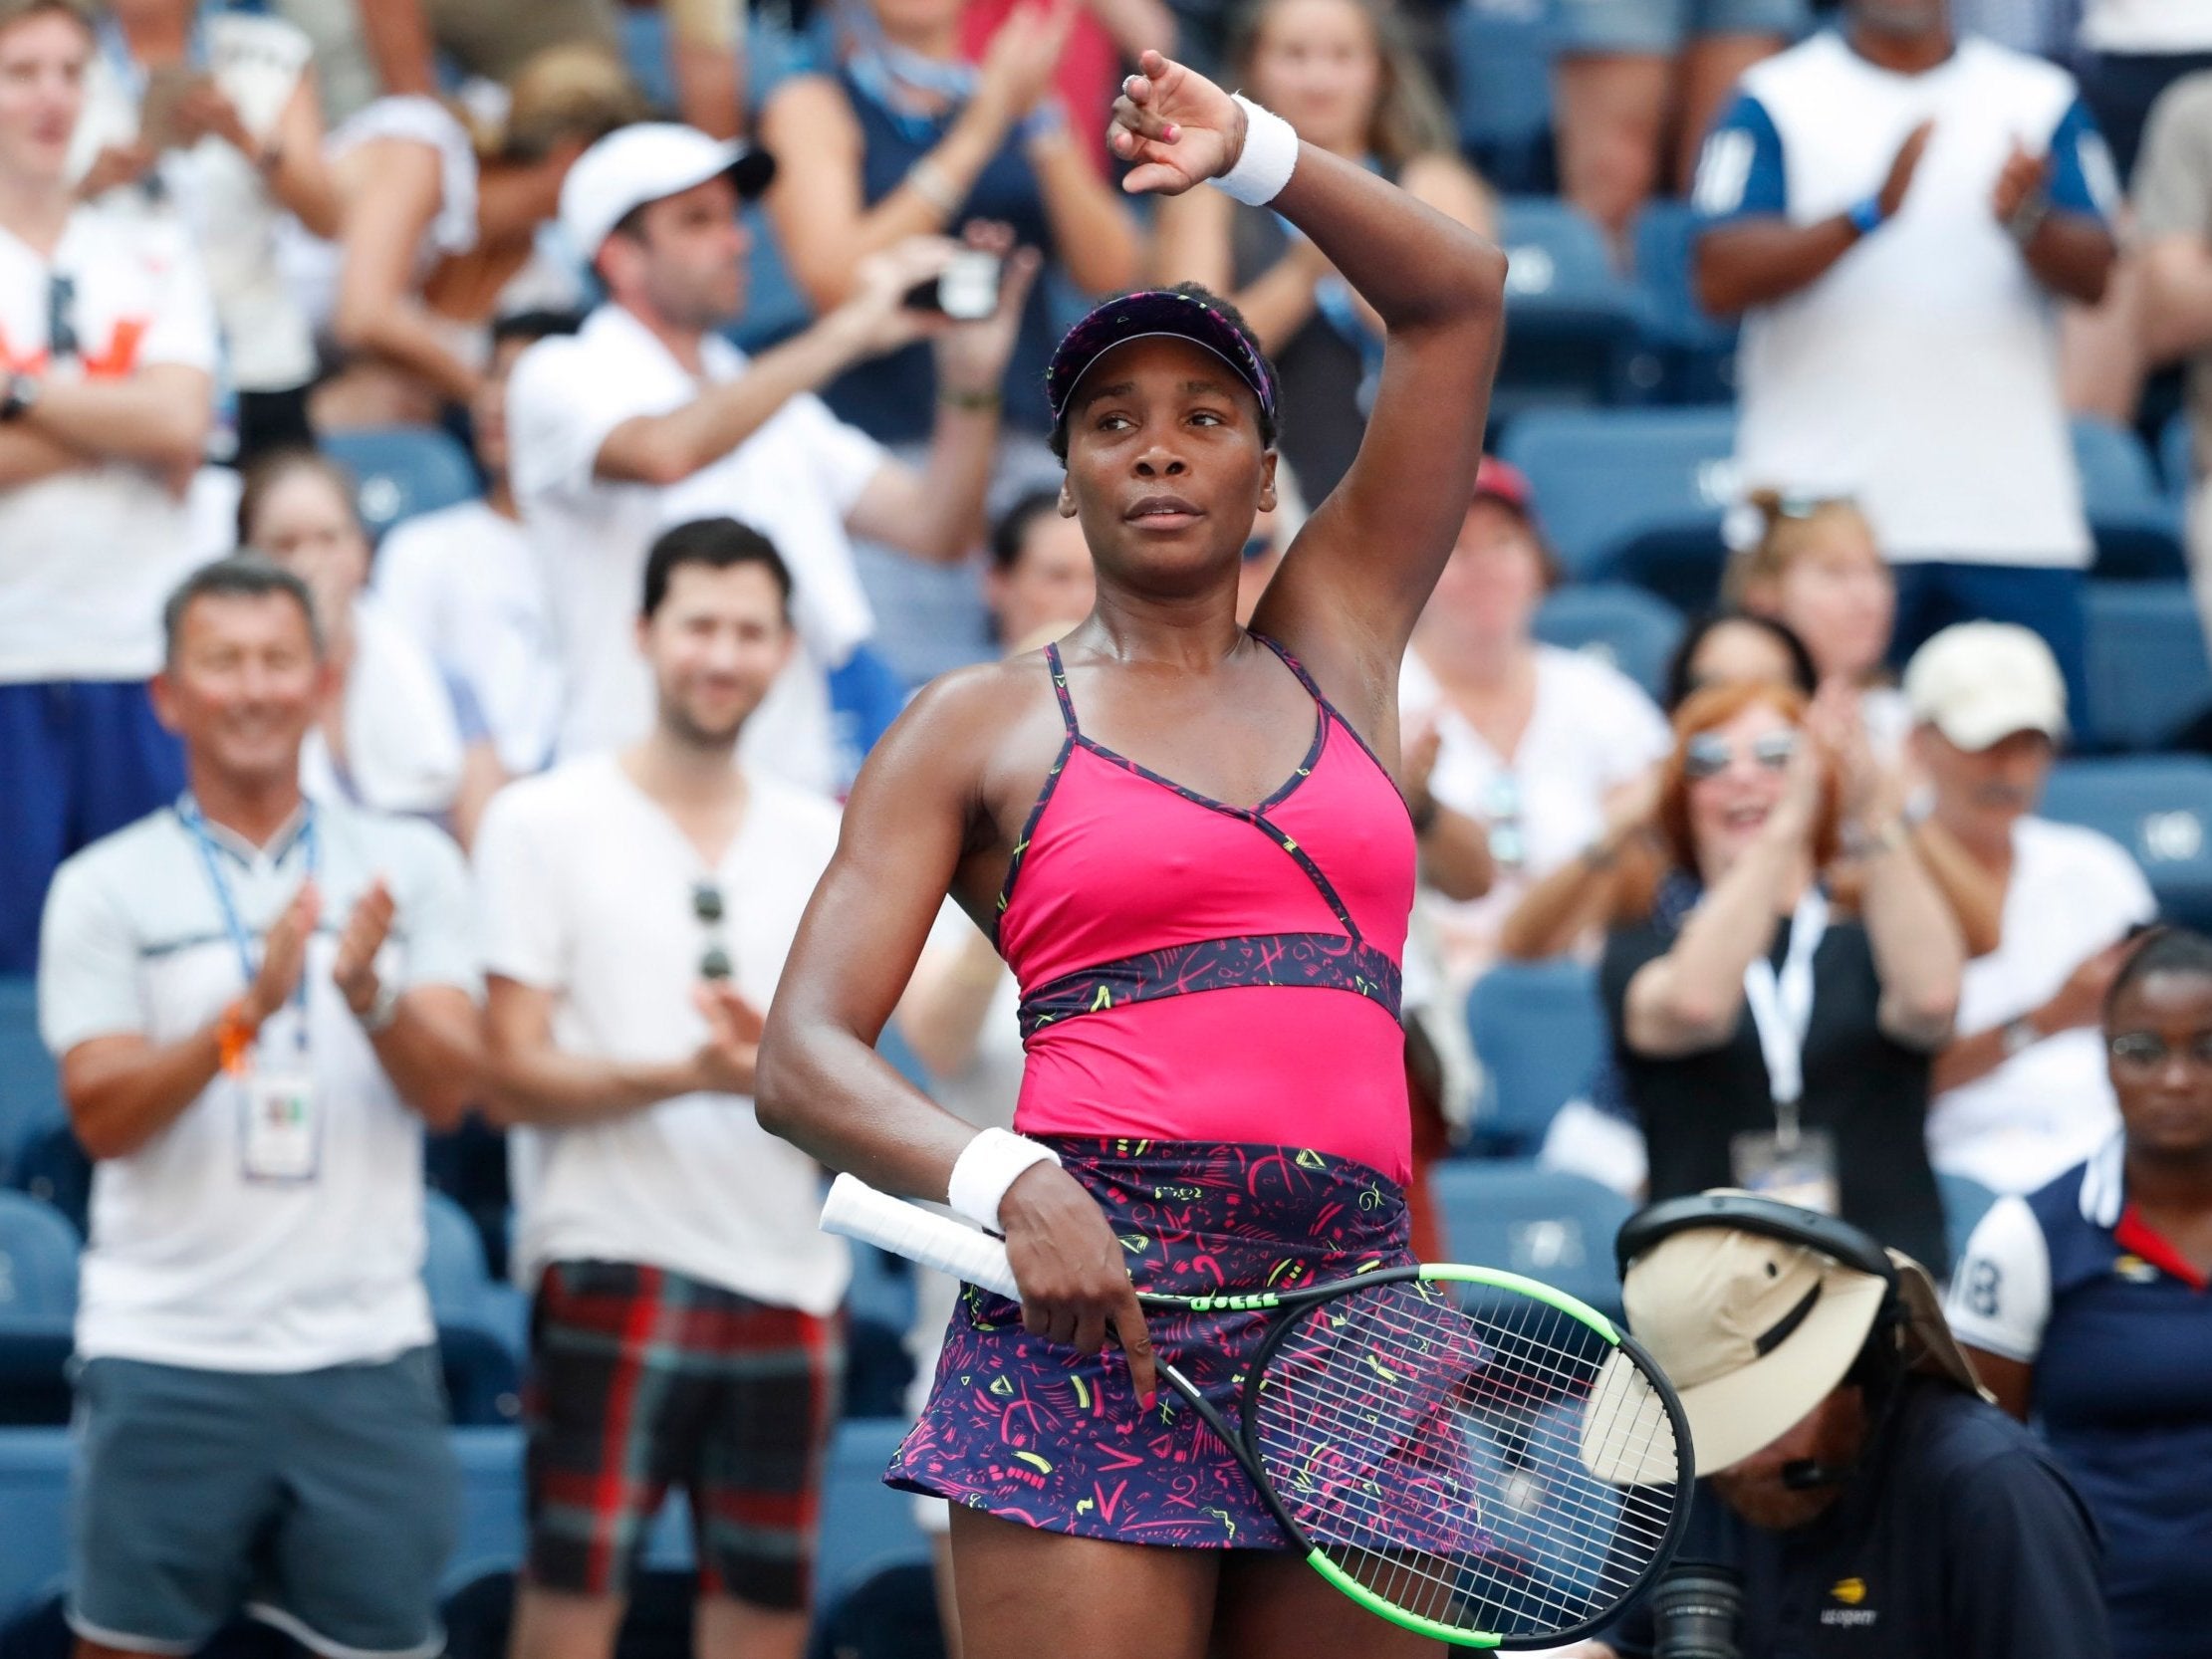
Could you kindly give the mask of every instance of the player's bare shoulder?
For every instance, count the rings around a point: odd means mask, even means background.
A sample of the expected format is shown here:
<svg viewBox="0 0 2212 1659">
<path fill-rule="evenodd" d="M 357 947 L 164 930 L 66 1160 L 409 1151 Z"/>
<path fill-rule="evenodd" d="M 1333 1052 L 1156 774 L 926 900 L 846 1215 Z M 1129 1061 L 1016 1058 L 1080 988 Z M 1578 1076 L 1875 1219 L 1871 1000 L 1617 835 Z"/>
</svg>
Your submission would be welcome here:
<svg viewBox="0 0 2212 1659">
<path fill-rule="evenodd" d="M 959 668 L 930 680 L 916 695 L 879 747 L 902 767 L 919 763 L 948 783 L 954 783 L 993 814 L 1006 802 L 1019 800 L 1024 814 L 1057 758 L 1065 733 L 1048 662 L 1042 650 Z"/>
</svg>

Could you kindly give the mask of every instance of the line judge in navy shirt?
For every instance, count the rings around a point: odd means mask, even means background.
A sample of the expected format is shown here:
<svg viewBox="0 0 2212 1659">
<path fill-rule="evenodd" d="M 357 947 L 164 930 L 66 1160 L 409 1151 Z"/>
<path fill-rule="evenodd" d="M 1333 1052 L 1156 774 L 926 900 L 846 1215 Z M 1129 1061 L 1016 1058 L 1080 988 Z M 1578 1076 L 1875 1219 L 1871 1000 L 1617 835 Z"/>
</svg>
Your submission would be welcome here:
<svg viewBox="0 0 2212 1659">
<path fill-rule="evenodd" d="M 2108 995 L 2103 1031 L 2123 1128 L 2100 1152 L 2030 1197 L 2000 1200 L 1975 1230 L 1950 1295 L 1950 1320 L 2000 1402 L 2017 1417 L 2037 1416 L 2057 1457 L 2089 1501 L 2109 1542 L 2104 1583 L 2120 1659 L 2212 1659 L 2212 1622 L 2204 1603 L 2212 1575 L 2212 939 L 2173 928 L 2150 935 L 2125 962 Z"/>
<path fill-rule="evenodd" d="M 1949 623 L 1983 617 L 2023 623 L 2045 636 L 2066 675 L 2072 706 L 2086 707 L 2082 583 L 2092 552 L 2059 379 L 2057 301 L 2098 302 L 2116 255 L 2105 221 L 2119 194 L 2109 158 L 2072 77 L 2052 64 L 1952 31 L 1946 0 L 1845 0 L 1841 25 L 1751 69 L 1703 148 L 1693 195 L 1700 222 L 1695 262 L 1700 303 L 1718 316 L 1743 315 L 1737 461 L 1744 486 L 1855 499 L 1899 577 L 1894 663 Z"/>
<path fill-rule="evenodd" d="M 1726 1651 L 1751 1659 L 2111 1659 L 2093 1521 L 2044 1446 L 1983 1396 L 1921 1267 L 1844 1222 L 1746 1193 L 1718 1190 L 1656 1203 L 1623 1225 L 1617 1245 L 1628 1322 L 1679 1389 L 1701 1480 L 1684 1544 L 1669 1575 L 1725 1569 L 1737 1577 L 1742 1597 Z M 1673 1651 L 1652 1610 L 1667 1598 L 1665 1577 L 1604 1639 L 1565 1650 L 1574 1659 L 1637 1659 Z"/>
</svg>

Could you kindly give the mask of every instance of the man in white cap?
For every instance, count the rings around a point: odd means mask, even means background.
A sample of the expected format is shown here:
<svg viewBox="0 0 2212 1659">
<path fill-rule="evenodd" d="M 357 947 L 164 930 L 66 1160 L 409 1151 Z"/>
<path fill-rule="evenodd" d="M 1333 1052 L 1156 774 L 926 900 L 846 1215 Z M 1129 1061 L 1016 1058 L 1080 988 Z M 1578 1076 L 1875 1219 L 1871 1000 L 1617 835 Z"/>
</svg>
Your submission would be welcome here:
<svg viewBox="0 0 2212 1659">
<path fill-rule="evenodd" d="M 1679 1390 L 1703 1484 L 1674 1572 L 1733 1572 L 1742 1590 L 1728 1649 L 1746 1659 L 1841 1655 L 1885 1659 L 2110 1659 L 2095 1535 L 2089 1513 L 2039 1441 L 1988 1401 L 1944 1322 L 1933 1286 L 1920 1266 L 1844 1223 L 1751 1194 L 1717 1191 L 1658 1203 L 1623 1225 L 1617 1244 L 1628 1323 Z M 1584 1659 L 1693 1652 L 1668 1645 L 1667 1578 L 1602 1641 L 1568 1650 Z"/>
<path fill-rule="evenodd" d="M 1931 1162 L 2005 1194 L 2030 1193 L 2089 1155 L 2113 1132 L 2118 1121 L 2096 1026 L 2125 935 L 2155 915 L 2155 901 L 2141 872 L 2123 847 L 2094 830 L 2033 816 L 2068 724 L 2064 681 L 2045 642 L 2025 626 L 1973 621 L 1946 628 L 1923 645 L 1907 666 L 1903 689 L 1915 721 L 1912 755 L 1932 787 L 1931 815 L 2003 895 L 2000 944 L 1965 968 L 1956 1037 L 1935 1061 L 1928 1131 Z"/>
<path fill-rule="evenodd" d="M 511 480 L 552 591 L 568 694 L 558 747 L 561 759 L 635 742 L 652 724 L 651 685 L 632 644 L 630 620 L 649 543 L 664 527 L 726 514 L 767 535 L 786 557 L 796 584 L 793 614 L 804 649 L 748 729 L 744 758 L 819 791 L 844 782 L 831 730 L 830 688 L 842 670 L 860 681 L 873 617 L 856 572 L 848 534 L 865 537 L 930 561 L 956 562 L 980 543 L 1002 382 L 1037 256 L 1027 251 L 1009 260 L 995 314 L 960 325 L 907 299 L 944 270 L 959 246 L 943 238 L 909 238 L 862 263 L 852 300 L 789 342 L 750 359 L 719 333 L 742 313 L 746 240 L 738 204 L 765 188 L 775 169 L 768 154 L 673 123 L 638 123 L 606 136 L 579 158 L 562 185 L 560 223 L 603 278 L 609 297 L 573 337 L 540 342 L 516 365 L 507 390 Z M 939 394 L 931 453 L 921 470 L 898 463 L 867 435 L 836 419 L 813 393 L 855 362 L 934 337 Z"/>
</svg>

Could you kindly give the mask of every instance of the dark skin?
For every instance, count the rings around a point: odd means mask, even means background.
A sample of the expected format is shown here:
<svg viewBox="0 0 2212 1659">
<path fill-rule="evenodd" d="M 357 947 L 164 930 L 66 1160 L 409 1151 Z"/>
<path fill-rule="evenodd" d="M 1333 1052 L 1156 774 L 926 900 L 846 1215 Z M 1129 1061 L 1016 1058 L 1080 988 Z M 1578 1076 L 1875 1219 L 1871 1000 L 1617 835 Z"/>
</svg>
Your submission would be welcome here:
<svg viewBox="0 0 2212 1659">
<path fill-rule="evenodd" d="M 2126 1138 L 2125 1183 L 2128 1201 L 2149 1228 L 2167 1241 L 2201 1274 L 2212 1275 L 2212 975 L 2160 969 L 2128 985 L 2115 997 L 2103 1026 L 2107 1041 L 2121 1037 L 2155 1038 L 2160 1056 L 2149 1061 L 2109 1057 L 2108 1066 Z M 2025 1422 L 2033 1405 L 2034 1364 L 1970 1347 L 1968 1353 L 1980 1378 L 2008 1412 Z"/>
<path fill-rule="evenodd" d="M 1063 513 L 1081 520 L 1097 567 L 1097 608 L 1062 645 L 1074 701 L 1097 740 L 1205 795 L 1244 806 L 1269 796 L 1300 763 L 1315 730 L 1312 699 L 1234 616 L 1240 553 L 1257 513 L 1273 502 L 1274 453 L 1262 442 L 1257 399 L 1211 354 L 1172 339 L 1118 346 L 1091 367 L 1071 408 Z M 1065 735 L 1043 657 L 1034 654 L 947 675 L 925 690 L 870 755 L 849 802 L 839 851 L 810 903 L 764 1035 L 755 1089 L 762 1122 L 823 1160 L 892 1192 L 940 1200 L 973 1129 L 906 1084 L 873 1051 L 947 891 L 988 927 L 1012 852 Z M 1493 246 L 1362 169 L 1302 144 L 1294 177 L 1272 204 L 1311 238 L 1385 322 L 1388 351 L 1366 442 L 1346 481 L 1307 521 L 1252 623 L 1293 650 L 1387 767 L 1397 762 L 1397 666 L 1470 499 L 1500 336 L 1505 259 Z M 953 1538 L 968 1659 L 1083 1649 L 1092 1659 L 1436 1651 L 1360 1613 L 1296 1562 L 1077 1540 L 960 1512 Z M 1031 1168 L 1008 1191 L 1000 1213 L 1029 1330 L 1095 1352 L 1112 1331 L 1128 1358 L 1134 1404 L 1157 1392 L 1150 1345 L 1119 1247 L 1098 1205 L 1073 1177 L 1050 1165 Z M 1117 103 L 1109 143 L 1132 166 L 1125 188 L 1174 194 L 1221 174 L 1242 149 L 1244 115 L 1216 85 L 1149 52 Z"/>
<path fill-rule="evenodd" d="M 1795 225 L 1782 215 L 1750 217 L 1707 234 L 1696 245 L 1695 282 L 1702 307 L 1725 318 L 1789 297 L 1825 275 L 1869 233 L 1862 233 L 1844 213 L 1807 225 Z M 1902 75 L 1921 75 L 1947 61 L 1955 47 L 1944 0 L 1854 0 L 1845 8 L 1851 49 L 1880 68 Z M 2038 281 L 2057 295 L 2088 305 L 2099 304 L 2117 254 L 2110 233 L 2093 216 L 2052 209 L 2023 245 L 2021 254 Z M 2016 141 L 1991 189 L 1989 211 L 2005 225 L 2035 193 L 2048 187 L 2052 173 L 2051 156 L 2032 154 Z M 1927 121 L 1906 135 L 1878 193 L 1885 221 L 1903 206 L 1936 123 Z"/>
</svg>

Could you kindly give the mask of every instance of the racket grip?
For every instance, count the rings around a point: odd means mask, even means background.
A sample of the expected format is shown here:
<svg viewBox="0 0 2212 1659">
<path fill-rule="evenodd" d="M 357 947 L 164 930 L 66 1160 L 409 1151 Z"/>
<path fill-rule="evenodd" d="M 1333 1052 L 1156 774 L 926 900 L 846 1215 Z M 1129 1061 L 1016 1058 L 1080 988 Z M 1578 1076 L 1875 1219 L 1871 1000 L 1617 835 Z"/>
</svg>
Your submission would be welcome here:
<svg viewBox="0 0 2212 1659">
<path fill-rule="evenodd" d="M 1018 1301 L 1021 1296 L 1003 1242 L 972 1227 L 873 1189 L 852 1174 L 839 1174 L 833 1182 L 821 1213 L 820 1227 L 825 1232 L 858 1240 Z"/>
</svg>

